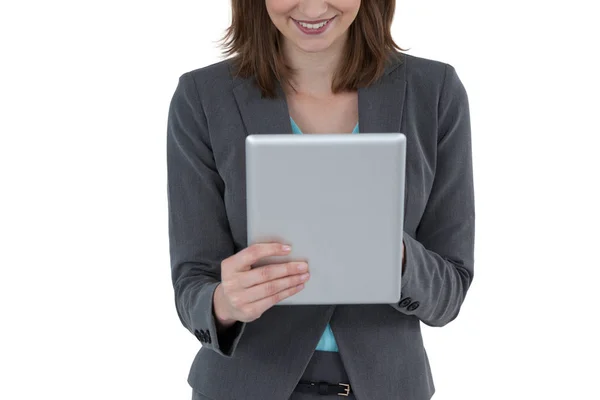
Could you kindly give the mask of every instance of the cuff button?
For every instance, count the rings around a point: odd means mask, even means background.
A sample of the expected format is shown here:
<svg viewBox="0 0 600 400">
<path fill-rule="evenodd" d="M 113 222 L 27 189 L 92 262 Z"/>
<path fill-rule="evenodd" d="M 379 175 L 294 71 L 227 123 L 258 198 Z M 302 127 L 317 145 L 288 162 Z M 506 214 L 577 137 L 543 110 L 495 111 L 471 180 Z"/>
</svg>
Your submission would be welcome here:
<svg viewBox="0 0 600 400">
<path fill-rule="evenodd" d="M 408 297 L 404 299 L 399 303 L 399 305 L 401 308 L 408 306 L 410 304 L 411 304 L 412 299 L 409 297 Z"/>
</svg>

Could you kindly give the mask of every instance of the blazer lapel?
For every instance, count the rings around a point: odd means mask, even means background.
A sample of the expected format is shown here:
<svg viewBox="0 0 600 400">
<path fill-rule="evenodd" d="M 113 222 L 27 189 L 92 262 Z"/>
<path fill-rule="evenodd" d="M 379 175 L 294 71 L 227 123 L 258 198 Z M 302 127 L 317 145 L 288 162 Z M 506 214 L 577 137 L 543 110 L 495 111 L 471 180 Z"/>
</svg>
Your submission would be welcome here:
<svg viewBox="0 0 600 400">
<path fill-rule="evenodd" d="M 405 69 L 401 62 L 392 60 L 384 76 L 376 83 L 368 87 L 359 89 L 358 93 L 359 111 L 359 133 L 404 133 L 407 138 L 407 154 L 405 174 L 403 218 L 404 224 L 406 220 L 409 201 L 409 182 L 411 166 L 411 158 L 408 150 L 411 139 L 408 133 L 402 131 L 402 120 L 406 90 Z"/>
<path fill-rule="evenodd" d="M 287 102 L 280 84 L 277 88 L 278 94 L 276 99 L 263 98 L 258 87 L 253 83 L 251 79 L 244 79 L 233 89 L 235 98 L 239 108 L 240 113 L 248 135 L 255 134 L 281 134 L 292 133 L 291 122 Z"/>
<path fill-rule="evenodd" d="M 389 71 L 379 81 L 372 85 L 358 90 L 359 118 L 359 127 L 360 133 L 400 133 L 402 116 L 404 106 L 406 83 L 403 73 L 393 74 Z"/>
</svg>

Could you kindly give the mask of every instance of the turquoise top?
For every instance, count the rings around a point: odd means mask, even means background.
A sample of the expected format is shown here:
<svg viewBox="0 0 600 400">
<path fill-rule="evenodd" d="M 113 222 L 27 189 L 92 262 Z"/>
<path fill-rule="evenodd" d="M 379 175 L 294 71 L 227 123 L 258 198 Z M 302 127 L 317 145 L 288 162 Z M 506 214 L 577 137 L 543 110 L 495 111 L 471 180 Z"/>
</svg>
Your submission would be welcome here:
<svg viewBox="0 0 600 400">
<path fill-rule="evenodd" d="M 291 123 L 292 131 L 294 134 L 302 134 L 301 130 L 292 118 L 290 118 Z M 352 132 L 354 134 L 360 133 L 359 132 L 359 125 L 357 122 L 357 124 Z"/>
<path fill-rule="evenodd" d="M 337 344 L 329 323 L 328 323 L 317 345 L 316 350 L 324 351 L 339 352 Z M 292 118 L 289 119 L 291 120 L 292 132 L 295 134 L 302 134 L 300 129 Z M 358 129 L 360 125 L 357 124 L 352 132 L 352 134 L 359 133 Z"/>
</svg>

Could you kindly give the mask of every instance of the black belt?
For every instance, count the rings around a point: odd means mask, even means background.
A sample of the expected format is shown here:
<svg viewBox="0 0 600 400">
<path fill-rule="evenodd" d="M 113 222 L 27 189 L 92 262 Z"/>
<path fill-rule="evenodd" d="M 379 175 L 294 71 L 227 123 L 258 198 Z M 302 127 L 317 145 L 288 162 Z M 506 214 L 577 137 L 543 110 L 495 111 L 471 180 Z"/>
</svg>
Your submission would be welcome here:
<svg viewBox="0 0 600 400">
<path fill-rule="evenodd" d="M 309 393 L 316 393 L 322 395 L 332 395 L 347 396 L 351 393 L 351 389 L 349 384 L 342 383 L 336 384 L 332 384 L 325 382 L 318 382 L 300 381 L 294 390 L 298 392 Z"/>
</svg>

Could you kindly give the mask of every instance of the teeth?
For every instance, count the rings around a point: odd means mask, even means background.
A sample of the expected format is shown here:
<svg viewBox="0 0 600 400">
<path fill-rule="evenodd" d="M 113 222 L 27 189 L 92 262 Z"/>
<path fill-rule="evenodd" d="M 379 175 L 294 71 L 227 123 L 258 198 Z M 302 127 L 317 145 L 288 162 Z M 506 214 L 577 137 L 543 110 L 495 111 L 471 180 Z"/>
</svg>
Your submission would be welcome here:
<svg viewBox="0 0 600 400">
<path fill-rule="evenodd" d="M 301 22 L 298 22 L 300 25 L 306 28 L 311 29 L 318 29 L 324 26 L 328 23 L 328 21 L 324 21 L 324 22 L 317 24 L 309 24 Z"/>
</svg>

